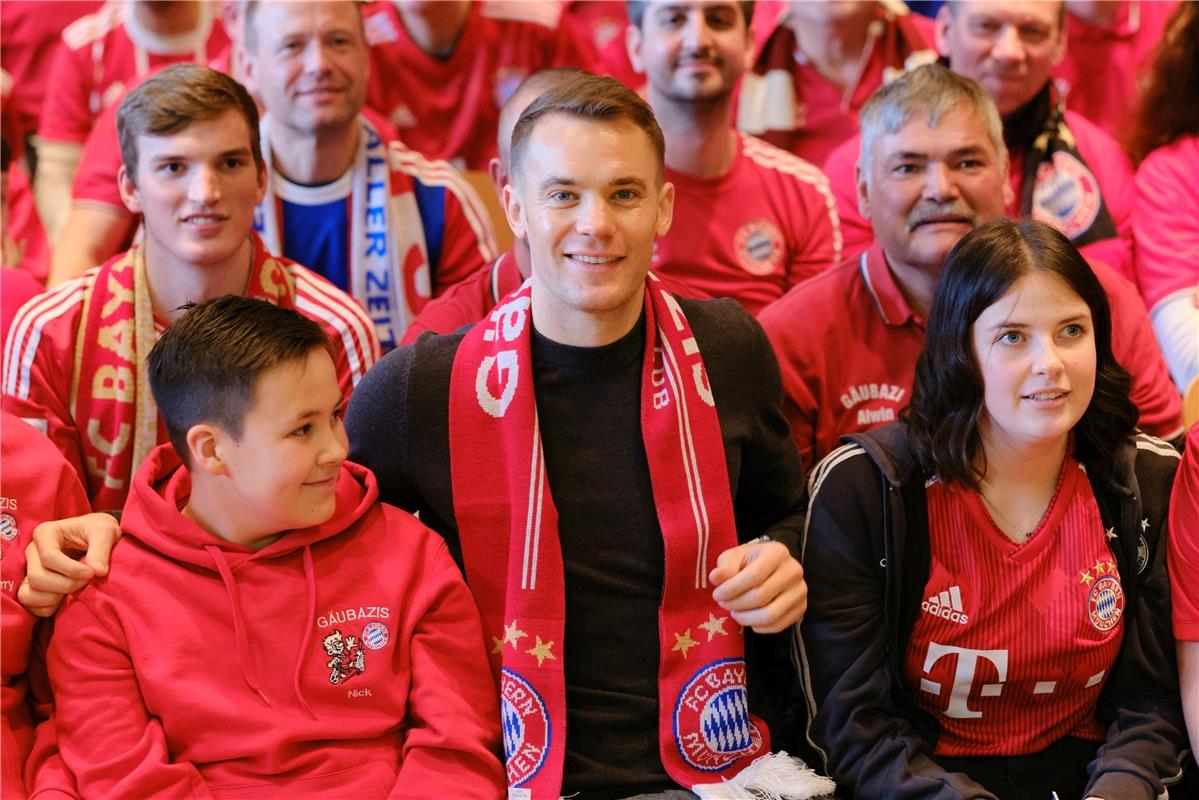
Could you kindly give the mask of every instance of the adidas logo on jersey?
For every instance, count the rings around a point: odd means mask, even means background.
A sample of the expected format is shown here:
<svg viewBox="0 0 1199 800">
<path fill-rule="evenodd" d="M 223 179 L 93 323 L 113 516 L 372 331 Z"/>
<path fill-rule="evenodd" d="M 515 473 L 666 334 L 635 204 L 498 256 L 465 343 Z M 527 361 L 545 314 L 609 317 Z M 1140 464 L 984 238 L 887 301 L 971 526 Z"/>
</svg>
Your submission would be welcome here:
<svg viewBox="0 0 1199 800">
<path fill-rule="evenodd" d="M 921 607 L 923 611 L 937 617 L 965 625 L 969 622 L 969 617 L 964 611 L 959 586 L 955 585 L 946 590 L 923 601 Z"/>
</svg>

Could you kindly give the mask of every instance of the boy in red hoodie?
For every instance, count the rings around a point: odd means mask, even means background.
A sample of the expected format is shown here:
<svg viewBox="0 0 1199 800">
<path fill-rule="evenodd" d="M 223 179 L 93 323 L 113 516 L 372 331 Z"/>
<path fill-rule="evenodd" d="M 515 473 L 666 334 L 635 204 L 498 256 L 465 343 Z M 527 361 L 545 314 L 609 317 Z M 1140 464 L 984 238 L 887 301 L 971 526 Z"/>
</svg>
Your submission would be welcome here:
<svg viewBox="0 0 1199 800">
<path fill-rule="evenodd" d="M 69 600 L 59 617 L 49 659 L 58 705 L 60 747 L 84 797 L 500 798 L 505 782 L 498 758 L 498 710 L 476 607 L 443 541 L 408 514 L 380 503 L 373 473 L 346 460 L 347 440 L 342 424 L 343 401 L 326 336 L 312 320 L 262 301 L 230 296 L 197 305 L 163 334 L 148 357 L 149 382 L 172 444 L 157 447 L 138 471 L 123 515 L 124 541 L 112 554 L 119 567 Z"/>
</svg>

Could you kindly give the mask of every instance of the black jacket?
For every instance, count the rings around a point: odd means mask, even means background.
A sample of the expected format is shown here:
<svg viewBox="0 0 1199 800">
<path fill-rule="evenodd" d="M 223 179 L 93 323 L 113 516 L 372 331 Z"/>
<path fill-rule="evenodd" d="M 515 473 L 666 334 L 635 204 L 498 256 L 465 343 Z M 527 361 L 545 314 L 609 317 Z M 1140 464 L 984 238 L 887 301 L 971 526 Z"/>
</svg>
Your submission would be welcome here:
<svg viewBox="0 0 1199 800">
<path fill-rule="evenodd" d="M 940 729 L 934 718 L 917 707 L 902 685 L 902 661 L 928 578 L 929 546 L 924 474 L 914 462 L 903 423 L 852 436 L 817 467 L 809 480 L 810 508 L 801 550 L 810 593 L 809 610 L 801 626 L 800 663 L 809 705 L 809 738 L 825 757 L 829 774 L 854 796 L 872 798 L 993 798 L 991 794 L 960 773 L 948 773 L 937 764 L 932 752 Z M 1172 636 L 1164 532 L 1172 480 L 1179 455 L 1159 439 L 1140 434 L 1123 442 L 1113 457 L 1112 486 L 1090 477 L 1105 528 L 1116 532 L 1109 539 L 1126 597 L 1123 646 L 1097 705 L 1096 716 L 1108 733 L 1089 766 L 1087 794 L 1108 798 L 1154 798 L 1179 771 L 1179 757 L 1186 746 Z"/>
</svg>

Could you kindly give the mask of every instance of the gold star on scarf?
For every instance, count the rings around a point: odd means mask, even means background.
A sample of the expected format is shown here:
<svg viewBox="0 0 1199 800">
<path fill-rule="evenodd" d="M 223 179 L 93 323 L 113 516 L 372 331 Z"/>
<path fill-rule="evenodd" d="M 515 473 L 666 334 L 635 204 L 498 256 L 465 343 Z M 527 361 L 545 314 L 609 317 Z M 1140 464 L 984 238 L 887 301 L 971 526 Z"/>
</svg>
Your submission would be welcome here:
<svg viewBox="0 0 1199 800">
<path fill-rule="evenodd" d="M 543 665 L 544 659 L 557 660 L 551 651 L 552 646 L 555 645 L 553 641 L 543 643 L 539 636 L 536 636 L 536 646 L 524 652 L 537 658 L 539 667 Z"/>
<path fill-rule="evenodd" d="M 717 617 L 710 611 L 708 620 L 698 626 L 707 632 L 708 637 L 707 641 L 711 642 L 715 635 L 729 635 L 724 629 L 724 623 L 728 620 L 727 616 Z"/>
<path fill-rule="evenodd" d="M 672 647 L 672 651 L 676 651 L 681 652 L 685 660 L 689 649 L 698 645 L 698 642 L 691 638 L 691 629 L 689 628 L 682 634 L 674 633 L 676 644 Z"/>
<path fill-rule="evenodd" d="M 511 624 L 505 626 L 504 631 L 503 645 L 511 644 L 514 649 L 518 649 L 519 639 L 527 636 L 528 634 L 517 627 L 517 621 L 514 619 Z"/>
<path fill-rule="evenodd" d="M 504 645 L 504 641 L 498 637 L 492 636 L 494 646 L 491 653 L 495 654 L 502 653 Z"/>
</svg>

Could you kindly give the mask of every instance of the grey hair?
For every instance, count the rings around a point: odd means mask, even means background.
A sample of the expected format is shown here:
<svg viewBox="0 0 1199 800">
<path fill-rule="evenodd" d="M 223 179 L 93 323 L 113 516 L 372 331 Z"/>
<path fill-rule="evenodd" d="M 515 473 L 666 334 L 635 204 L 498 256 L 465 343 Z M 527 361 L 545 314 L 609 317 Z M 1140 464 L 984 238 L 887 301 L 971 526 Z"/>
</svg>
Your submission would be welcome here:
<svg viewBox="0 0 1199 800">
<path fill-rule="evenodd" d="M 1004 143 L 1002 121 L 992 98 L 978 83 L 938 64 L 928 64 L 909 71 L 875 91 L 860 111 L 861 146 L 858 165 L 863 177 L 869 180 L 874 143 L 882 136 L 896 133 L 918 114 L 925 114 L 930 127 L 935 127 L 943 116 L 956 109 L 972 110 L 983 118 L 1003 170 L 1007 169 L 1007 149 Z"/>
</svg>

